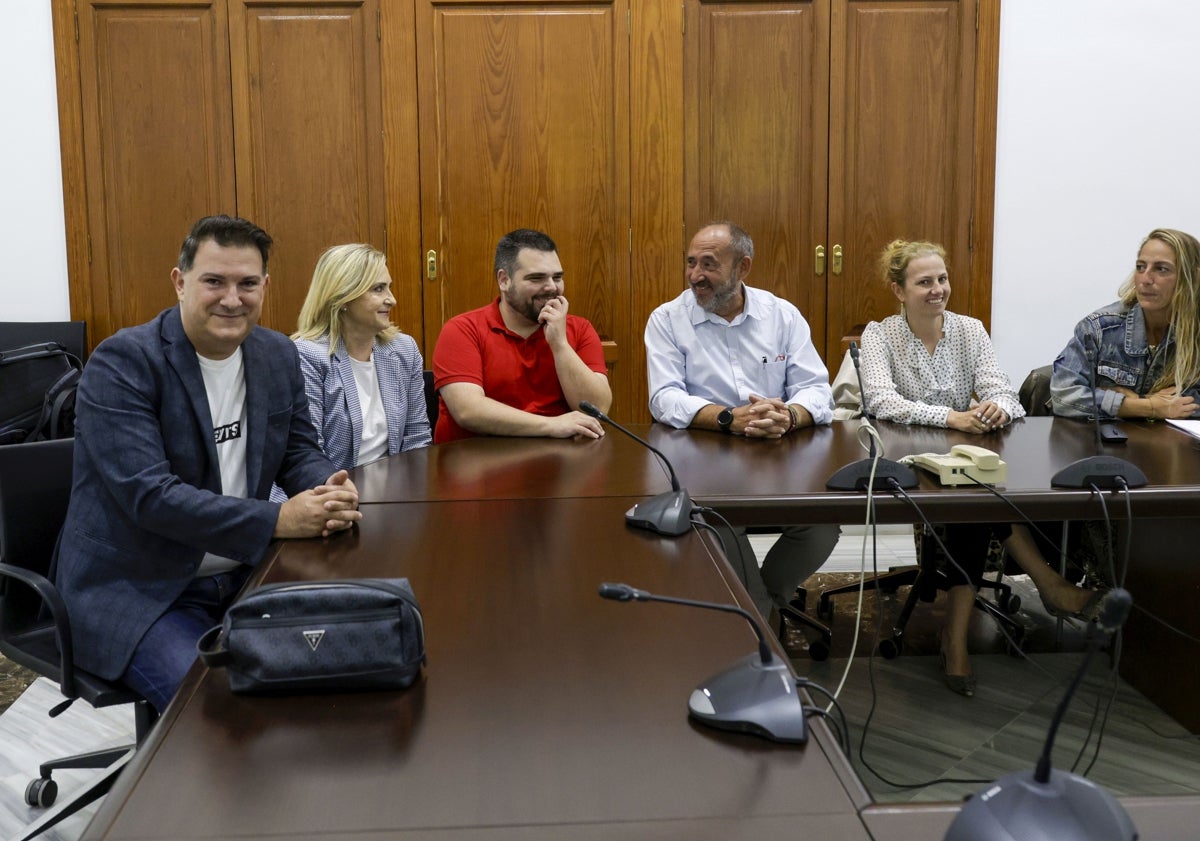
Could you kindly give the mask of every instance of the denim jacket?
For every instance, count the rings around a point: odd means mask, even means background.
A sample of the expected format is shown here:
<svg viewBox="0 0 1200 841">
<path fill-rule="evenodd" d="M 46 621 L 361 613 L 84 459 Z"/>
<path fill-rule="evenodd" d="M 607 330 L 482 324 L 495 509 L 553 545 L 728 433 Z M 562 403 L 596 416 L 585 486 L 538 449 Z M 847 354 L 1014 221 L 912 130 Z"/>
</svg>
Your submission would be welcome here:
<svg viewBox="0 0 1200 841">
<path fill-rule="evenodd" d="M 1117 386 L 1131 390 L 1142 397 L 1149 392 L 1161 376 L 1169 360 L 1173 358 L 1174 336 L 1171 330 L 1153 353 L 1148 346 L 1144 317 L 1137 302 L 1127 309 L 1119 300 L 1088 315 L 1076 325 L 1073 337 L 1054 362 L 1051 384 L 1051 400 L 1054 414 L 1071 417 L 1094 417 L 1099 409 L 1101 417 L 1116 417 L 1125 396 L 1107 386 Z M 1184 392 L 1200 400 L 1200 390 L 1194 387 Z M 1090 370 L 1094 369 L 1095 395 Z"/>
</svg>

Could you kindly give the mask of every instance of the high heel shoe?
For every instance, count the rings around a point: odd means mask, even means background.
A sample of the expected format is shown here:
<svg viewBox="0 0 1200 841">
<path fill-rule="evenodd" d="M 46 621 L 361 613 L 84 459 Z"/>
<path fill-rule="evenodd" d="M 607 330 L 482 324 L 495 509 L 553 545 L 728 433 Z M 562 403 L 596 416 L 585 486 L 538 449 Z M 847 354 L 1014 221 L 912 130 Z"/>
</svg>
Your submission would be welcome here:
<svg viewBox="0 0 1200 841">
<path fill-rule="evenodd" d="M 939 652 L 940 666 L 945 684 L 952 691 L 968 698 L 973 697 L 977 684 L 976 676 L 972 673 L 965 675 L 952 675 L 947 672 L 947 658 L 944 650 Z"/>
<path fill-rule="evenodd" d="M 1104 598 L 1108 591 L 1104 589 L 1091 590 L 1088 600 L 1078 611 L 1071 611 L 1053 606 L 1039 592 L 1039 597 L 1046 612 L 1052 617 L 1058 619 L 1073 619 L 1089 623 L 1094 620 L 1098 613 Z"/>
</svg>

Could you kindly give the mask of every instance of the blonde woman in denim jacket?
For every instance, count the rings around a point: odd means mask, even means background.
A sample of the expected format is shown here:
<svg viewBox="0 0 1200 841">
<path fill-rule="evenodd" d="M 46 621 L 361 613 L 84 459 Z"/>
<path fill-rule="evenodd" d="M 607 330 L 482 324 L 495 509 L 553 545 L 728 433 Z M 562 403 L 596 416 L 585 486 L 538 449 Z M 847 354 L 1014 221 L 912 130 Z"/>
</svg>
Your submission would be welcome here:
<svg viewBox="0 0 1200 841">
<path fill-rule="evenodd" d="M 1200 244 L 1192 235 L 1176 230 L 1159 228 L 1151 232 L 1141 244 L 1134 270 L 1119 290 L 1120 300 L 1088 315 L 1076 325 L 1072 339 L 1056 359 L 1051 382 L 1051 398 L 1054 414 L 1071 417 L 1093 416 L 1152 419 L 1193 417 L 1200 409 L 1200 296 L 1196 287 L 1200 276 Z"/>
</svg>

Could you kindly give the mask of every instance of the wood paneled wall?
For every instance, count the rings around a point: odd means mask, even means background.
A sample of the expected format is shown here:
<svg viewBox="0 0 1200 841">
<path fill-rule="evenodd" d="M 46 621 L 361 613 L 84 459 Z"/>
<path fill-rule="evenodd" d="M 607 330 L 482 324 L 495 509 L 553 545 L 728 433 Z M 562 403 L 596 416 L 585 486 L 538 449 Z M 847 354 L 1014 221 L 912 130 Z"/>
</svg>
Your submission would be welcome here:
<svg viewBox="0 0 1200 841">
<path fill-rule="evenodd" d="M 395 284 L 395 321 L 422 343 L 427 355 L 445 311 L 446 291 L 426 275 L 426 254 L 445 247 L 449 220 L 439 205 L 438 190 L 471 150 L 493 155 L 506 138 L 460 136 L 449 140 L 437 102 L 436 79 L 426 74 L 437 16 L 475 16 L 503 30 L 503 16 L 524 15 L 523 34 L 547 38 L 547 87 L 593 98 L 579 113 L 607 114 L 593 137 L 554 138 L 539 151 L 525 142 L 500 154 L 531 156 L 511 166 L 534 184 L 548 173 L 573 171 L 542 158 L 580 156 L 603 162 L 604 172 L 570 176 L 598 197 L 610 190 L 595 218 L 575 212 L 534 215 L 558 241 L 569 280 L 601 265 L 596 284 L 571 309 L 592 319 L 614 342 L 614 417 L 648 420 L 642 330 L 651 310 L 683 290 L 683 256 L 692 227 L 708 218 L 749 212 L 727 196 L 752 179 L 756 156 L 775 165 L 784 150 L 774 143 L 721 162 L 701 154 L 686 114 L 699 103 L 720 107 L 720 92 L 737 97 L 738 80 L 704 75 L 700 21 L 792 6 L 823 21 L 813 31 L 828 40 L 831 18 L 919 7 L 975 25 L 973 74 L 961 81 L 974 92 L 972 134 L 960 133 L 970 190 L 965 253 L 952 254 L 960 310 L 987 320 L 989 313 L 999 0 L 797 0 L 787 3 L 686 0 L 537 0 L 527 3 L 424 0 L 53 0 L 72 316 L 88 320 L 93 342 L 144 316 L 137 278 L 165 278 L 188 223 L 203 212 L 242 212 L 279 237 L 278 266 L 288 274 L 288 299 L 267 312 L 268 325 L 288 332 L 314 255 L 335 242 L 362 238 L 385 249 Z M 180 35 L 193 52 L 209 43 L 211 56 L 189 62 L 195 77 L 226 78 L 225 114 L 198 117 L 198 101 L 163 102 L 159 121 L 114 129 L 84 95 L 96 66 L 94 20 L 122 9 L 223 21 L 212 41 Z M 812 231 L 829 226 L 811 206 L 824 171 L 801 149 L 791 156 L 796 178 L 789 210 L 747 226 L 768 247 L 759 280 L 803 266 L 809 280 L 781 282 L 778 291 L 796 301 L 816 325 L 825 323 L 826 292 L 811 281 Z M 481 192 L 482 212 L 456 234 L 455 268 L 478 281 L 491 275 L 490 250 L 505 228 L 502 202 Z M 215 125 L 232 125 L 234 152 L 214 176 L 221 190 L 196 190 L 200 152 L 164 156 L 164 144 L 177 132 L 212 132 Z M 785 28 L 759 50 L 779 52 L 778 72 L 811 65 L 813 48 L 829 56 L 830 44 L 791 44 Z M 457 67 L 476 59 L 470 50 L 486 50 L 481 63 L 512 68 L 502 40 L 455 46 Z M 548 186 L 557 206 L 570 207 L 573 182 Z M 725 127 L 730 144 L 763 134 L 760 127 Z M 434 145 L 454 142 L 457 158 L 431 164 Z M 498 116 L 524 139 L 524 112 Z M 824 134 L 819 119 L 800 109 L 797 124 Z M 138 55 L 115 56 L 136 79 Z M 158 173 L 156 185 L 127 180 L 137 172 Z M 300 143 L 306 120 L 319 123 L 314 136 Z M 98 158 L 95 139 L 107 131 L 112 138 Z M 141 66 L 142 75 L 174 73 L 167 68 Z M 767 89 L 761 99 L 767 109 L 778 91 Z M 570 42 L 585 31 L 590 43 Z"/>
</svg>

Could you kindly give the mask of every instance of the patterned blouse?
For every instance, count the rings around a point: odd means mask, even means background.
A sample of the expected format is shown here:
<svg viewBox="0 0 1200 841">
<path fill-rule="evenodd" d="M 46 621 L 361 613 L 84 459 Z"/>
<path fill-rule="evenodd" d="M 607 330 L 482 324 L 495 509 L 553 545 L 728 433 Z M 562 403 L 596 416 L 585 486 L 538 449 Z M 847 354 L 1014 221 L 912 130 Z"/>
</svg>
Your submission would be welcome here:
<svg viewBox="0 0 1200 841">
<path fill-rule="evenodd" d="M 997 363 L 988 334 L 979 320 L 946 311 L 944 315 L 943 334 L 931 356 L 921 339 L 911 331 L 903 314 L 867 324 L 862 336 L 861 362 L 866 411 L 878 418 L 910 424 L 946 427 L 950 410 L 965 411 L 971 407 L 973 396 L 980 402 L 992 400 L 1013 420 L 1024 416 L 1025 412 L 1006 374 Z"/>
</svg>

